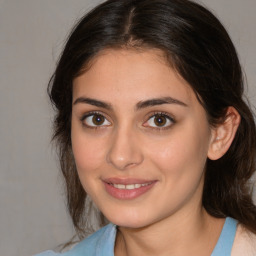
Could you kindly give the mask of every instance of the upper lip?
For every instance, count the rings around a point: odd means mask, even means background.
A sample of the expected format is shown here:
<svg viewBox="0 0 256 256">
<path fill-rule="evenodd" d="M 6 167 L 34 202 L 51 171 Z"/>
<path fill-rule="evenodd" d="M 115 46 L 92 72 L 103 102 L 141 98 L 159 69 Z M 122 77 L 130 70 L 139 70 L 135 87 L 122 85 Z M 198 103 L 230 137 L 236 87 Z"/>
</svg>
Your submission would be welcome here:
<svg viewBox="0 0 256 256">
<path fill-rule="evenodd" d="M 156 181 L 157 180 L 149 180 L 134 178 L 123 178 L 111 177 L 113 178 L 109 178 L 103 179 L 104 182 L 112 184 L 121 184 L 125 185 L 134 184 L 141 184 L 152 183 Z"/>
</svg>

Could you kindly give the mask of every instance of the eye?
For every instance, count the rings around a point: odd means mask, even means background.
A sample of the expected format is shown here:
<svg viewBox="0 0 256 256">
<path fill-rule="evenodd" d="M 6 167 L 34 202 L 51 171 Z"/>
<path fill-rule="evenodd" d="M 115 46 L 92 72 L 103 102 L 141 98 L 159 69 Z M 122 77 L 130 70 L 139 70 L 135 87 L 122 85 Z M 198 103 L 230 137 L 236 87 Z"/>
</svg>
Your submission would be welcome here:
<svg viewBox="0 0 256 256">
<path fill-rule="evenodd" d="M 89 127 L 93 127 L 108 126 L 112 124 L 102 115 L 98 113 L 92 113 L 88 115 L 87 115 L 80 120 L 87 126 Z"/>
<path fill-rule="evenodd" d="M 165 114 L 161 113 L 158 113 L 150 117 L 144 125 L 145 126 L 147 126 L 155 128 L 167 128 L 173 124 L 174 122 L 174 120 L 169 116 Z"/>
</svg>

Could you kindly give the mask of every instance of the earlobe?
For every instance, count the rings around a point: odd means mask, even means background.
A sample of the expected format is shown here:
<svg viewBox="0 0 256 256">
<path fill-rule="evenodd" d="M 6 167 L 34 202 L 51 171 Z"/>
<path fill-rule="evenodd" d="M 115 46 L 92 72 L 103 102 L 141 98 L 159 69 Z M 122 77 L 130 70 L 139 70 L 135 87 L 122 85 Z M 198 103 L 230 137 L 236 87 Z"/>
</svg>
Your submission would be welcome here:
<svg viewBox="0 0 256 256">
<path fill-rule="evenodd" d="M 220 158 L 227 152 L 233 141 L 235 137 L 235 135 L 239 126 L 241 118 L 240 115 L 235 108 L 230 106 L 227 109 L 225 118 L 223 122 L 212 129 L 212 135 L 209 147 L 208 154 L 208 158 L 212 160 L 216 160 Z"/>
</svg>

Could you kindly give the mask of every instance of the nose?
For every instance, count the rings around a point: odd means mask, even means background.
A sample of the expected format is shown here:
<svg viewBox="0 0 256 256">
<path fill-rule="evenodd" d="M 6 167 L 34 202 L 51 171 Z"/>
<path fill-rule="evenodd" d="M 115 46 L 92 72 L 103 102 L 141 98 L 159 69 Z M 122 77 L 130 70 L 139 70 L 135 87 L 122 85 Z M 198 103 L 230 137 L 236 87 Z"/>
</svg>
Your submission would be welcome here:
<svg viewBox="0 0 256 256">
<path fill-rule="evenodd" d="M 139 141 L 136 135 L 136 132 L 131 132 L 133 131 L 123 128 L 125 129 L 120 129 L 115 132 L 112 137 L 112 139 L 109 150 L 106 157 L 107 162 L 112 165 L 117 169 L 120 170 L 124 170 L 140 164 L 143 162 L 143 156 Z"/>
</svg>

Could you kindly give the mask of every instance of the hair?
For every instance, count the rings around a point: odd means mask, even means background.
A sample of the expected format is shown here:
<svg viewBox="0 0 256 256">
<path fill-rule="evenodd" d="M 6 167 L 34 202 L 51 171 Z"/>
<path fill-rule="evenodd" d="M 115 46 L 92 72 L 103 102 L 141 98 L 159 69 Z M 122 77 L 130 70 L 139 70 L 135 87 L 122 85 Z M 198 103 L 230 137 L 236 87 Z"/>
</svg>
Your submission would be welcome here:
<svg viewBox="0 0 256 256">
<path fill-rule="evenodd" d="M 213 161 L 207 158 L 202 204 L 209 214 L 216 217 L 233 217 L 251 231 L 256 233 L 256 208 L 252 200 L 252 187 L 249 182 L 251 177 L 255 171 L 255 148 L 256 143 L 255 126 L 252 112 L 243 98 L 244 86 L 243 75 L 237 54 L 233 44 L 226 30 L 217 18 L 209 11 L 197 3 L 187 0 L 110 0 L 101 4 L 87 14 L 80 20 L 72 31 L 67 41 L 54 73 L 48 85 L 48 92 L 56 111 L 53 139 L 56 141 L 59 155 L 61 169 L 65 182 L 68 209 L 78 235 L 82 238 L 88 221 L 85 204 L 86 194 L 79 180 L 72 152 L 71 141 L 72 81 L 88 69 L 92 60 L 103 50 L 115 48 L 140 49 L 159 49 L 164 53 L 171 67 L 175 69 L 191 86 L 207 114 L 210 125 L 215 126 L 225 120 L 227 108 L 231 105 L 240 113 L 241 119 L 236 135 L 228 151 L 221 159 Z M 101 224 L 105 224 L 103 216 Z"/>
</svg>

